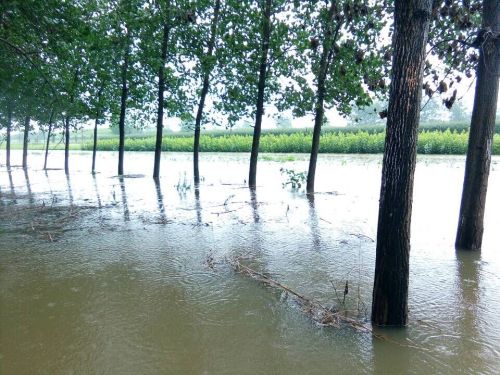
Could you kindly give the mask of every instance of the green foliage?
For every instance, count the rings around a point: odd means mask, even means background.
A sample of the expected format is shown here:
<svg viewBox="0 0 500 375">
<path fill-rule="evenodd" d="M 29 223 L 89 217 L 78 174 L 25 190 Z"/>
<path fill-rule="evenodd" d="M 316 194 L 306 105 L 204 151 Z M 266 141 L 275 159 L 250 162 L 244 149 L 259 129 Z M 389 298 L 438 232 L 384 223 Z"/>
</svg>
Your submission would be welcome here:
<svg viewBox="0 0 500 375">
<path fill-rule="evenodd" d="M 362 130 L 354 132 L 326 131 L 321 135 L 320 153 L 382 153 L 384 150 L 385 132 L 367 132 Z M 464 131 L 447 130 L 443 131 L 436 131 L 424 130 L 419 134 L 418 147 L 418 152 L 422 154 L 465 154 L 467 149 L 468 133 Z M 261 151 L 272 153 L 309 153 L 311 145 L 311 132 L 300 132 L 276 133 L 270 132 L 263 134 L 261 140 Z M 250 152 L 253 137 L 249 134 L 237 134 L 229 135 L 202 135 L 200 142 L 201 151 L 208 152 Z M 162 151 L 183 152 L 192 152 L 192 136 L 168 136 L 163 139 Z M 128 151 L 154 151 L 155 141 L 154 137 L 127 139 L 125 146 Z M 119 142 L 115 139 L 106 139 L 98 142 L 98 149 L 108 151 L 117 151 Z M 500 154 L 500 135 L 496 134 L 494 138 L 493 149 L 494 154 Z M 82 149 L 91 150 L 91 144 L 85 144 Z"/>
<path fill-rule="evenodd" d="M 280 168 L 280 172 L 287 177 L 287 180 L 282 184 L 283 188 L 290 184 L 291 189 L 294 190 L 299 190 L 306 181 L 307 177 L 307 173 L 305 172 L 298 172 L 292 169 Z"/>
</svg>

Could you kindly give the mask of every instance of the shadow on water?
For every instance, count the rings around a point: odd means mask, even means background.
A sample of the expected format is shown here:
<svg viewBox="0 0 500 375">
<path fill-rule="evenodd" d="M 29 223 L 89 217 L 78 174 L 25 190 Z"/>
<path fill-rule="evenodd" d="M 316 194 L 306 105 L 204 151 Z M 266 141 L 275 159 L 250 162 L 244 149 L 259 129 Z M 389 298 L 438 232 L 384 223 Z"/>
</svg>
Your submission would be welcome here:
<svg viewBox="0 0 500 375">
<path fill-rule="evenodd" d="M 158 208 L 160 213 L 160 217 L 161 221 L 166 222 L 167 219 L 164 205 L 163 196 L 161 188 L 160 180 L 156 178 L 154 178 L 155 190 L 156 191 Z"/>
<path fill-rule="evenodd" d="M 321 241 L 321 236 L 319 228 L 319 222 L 315 205 L 315 198 L 313 194 L 308 194 L 307 197 L 309 205 L 309 225 L 311 233 L 312 241 L 314 250 L 317 251 L 321 250 L 322 246 Z"/>
<path fill-rule="evenodd" d="M 126 191 L 125 180 L 123 176 L 119 176 L 118 178 L 120 186 L 122 202 L 123 209 L 123 213 L 124 221 L 128 222 L 129 220 L 130 222 L 130 213 L 128 204 Z"/>
</svg>

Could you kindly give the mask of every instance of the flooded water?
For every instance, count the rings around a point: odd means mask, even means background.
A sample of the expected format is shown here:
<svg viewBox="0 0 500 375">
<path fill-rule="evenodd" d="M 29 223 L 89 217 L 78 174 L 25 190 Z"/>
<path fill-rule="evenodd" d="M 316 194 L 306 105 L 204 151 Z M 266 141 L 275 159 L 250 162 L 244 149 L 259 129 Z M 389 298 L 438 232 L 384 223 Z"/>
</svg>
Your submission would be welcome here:
<svg viewBox="0 0 500 375">
<path fill-rule="evenodd" d="M 59 169 L 41 171 L 42 153 L 28 155 L 32 168 L 25 172 L 15 166 L 9 173 L 3 164 L 0 170 L 0 374 L 450 374 L 497 374 L 500 367 L 500 194 L 500 158 L 493 159 L 485 222 L 484 247 L 481 253 L 456 253 L 453 247 L 463 176 L 464 157 L 419 157 L 416 171 L 409 301 L 410 325 L 405 329 L 376 330 L 375 335 L 344 325 L 339 328 L 319 326 L 287 294 L 235 271 L 230 262 L 235 259 L 326 306 L 341 305 L 346 281 L 350 287 L 343 306 L 356 318 L 369 321 L 374 263 L 381 156 L 320 155 L 316 196 L 309 201 L 304 194 L 282 187 L 281 167 L 302 171 L 307 168 L 307 156 L 263 155 L 258 174 L 259 187 L 254 195 L 245 186 L 248 154 L 202 154 L 202 184 L 198 190 L 191 183 L 191 157 L 187 154 L 164 154 L 162 161 L 162 178 L 157 185 L 151 178 L 153 159 L 152 153 L 126 153 L 125 178 L 116 178 L 116 153 L 98 153 L 98 175 L 90 175 L 90 153 L 71 153 L 69 178 Z M 48 167 L 63 167 L 63 153 L 52 152 Z M 14 163 L 20 163 L 20 153 L 14 153 Z"/>
</svg>

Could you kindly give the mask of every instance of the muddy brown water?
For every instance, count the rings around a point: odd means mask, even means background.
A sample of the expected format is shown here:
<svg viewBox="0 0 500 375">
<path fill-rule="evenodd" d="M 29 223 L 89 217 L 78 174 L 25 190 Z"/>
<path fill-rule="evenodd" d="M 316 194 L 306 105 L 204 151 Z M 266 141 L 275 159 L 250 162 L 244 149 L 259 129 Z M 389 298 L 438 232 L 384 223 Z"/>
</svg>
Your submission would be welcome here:
<svg viewBox="0 0 500 375">
<path fill-rule="evenodd" d="M 90 175 L 90 153 L 71 153 L 69 179 L 61 169 L 64 154 L 54 151 L 49 157 L 50 171 L 41 171 L 42 154 L 34 151 L 28 156 L 32 167 L 26 172 L 15 166 L 9 173 L 0 158 L 0 374 L 448 374 L 497 374 L 500 367 L 500 195 L 500 158 L 493 158 L 486 214 L 483 252 L 479 253 L 456 253 L 453 247 L 463 176 L 464 157 L 419 156 L 415 184 L 409 303 L 410 323 L 406 329 L 377 330 L 379 338 L 344 325 L 340 329 L 319 326 L 282 292 L 235 272 L 227 261 L 240 255 L 245 263 L 328 307 L 339 303 L 347 280 L 350 288 L 344 305 L 357 318 L 369 320 L 374 263 L 376 225 L 381 163 L 381 156 L 321 155 L 318 167 L 317 193 L 312 203 L 302 193 L 281 187 L 285 179 L 278 170 L 283 167 L 300 171 L 307 169 L 307 156 L 266 155 L 259 165 L 257 193 L 253 196 L 245 186 L 248 154 L 203 154 L 201 167 L 203 182 L 197 191 L 191 183 L 191 158 L 189 154 L 164 154 L 162 161 L 162 177 L 157 185 L 151 177 L 153 160 L 152 153 L 127 153 L 125 162 L 126 178 L 116 178 L 116 153 L 98 153 L 98 175 Z M 20 162 L 20 153 L 14 152 L 14 163 Z"/>
</svg>

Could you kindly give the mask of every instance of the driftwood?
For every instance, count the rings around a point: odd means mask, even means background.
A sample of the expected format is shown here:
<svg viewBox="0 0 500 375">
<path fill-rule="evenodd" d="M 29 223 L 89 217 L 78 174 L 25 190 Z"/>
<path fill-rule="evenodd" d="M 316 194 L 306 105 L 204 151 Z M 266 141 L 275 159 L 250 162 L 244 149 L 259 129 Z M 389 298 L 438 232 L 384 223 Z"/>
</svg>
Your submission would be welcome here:
<svg viewBox="0 0 500 375">
<path fill-rule="evenodd" d="M 363 332 L 372 332 L 372 329 L 361 321 L 347 316 L 347 310 L 337 310 L 325 307 L 321 303 L 298 292 L 278 281 L 271 278 L 271 277 L 242 264 L 239 258 L 234 258 L 228 261 L 237 272 L 251 277 L 265 284 L 265 285 L 279 289 L 290 295 L 292 295 L 308 316 L 317 323 L 323 326 L 329 326 L 339 328 L 343 325 L 347 325 L 351 327 Z"/>
</svg>

